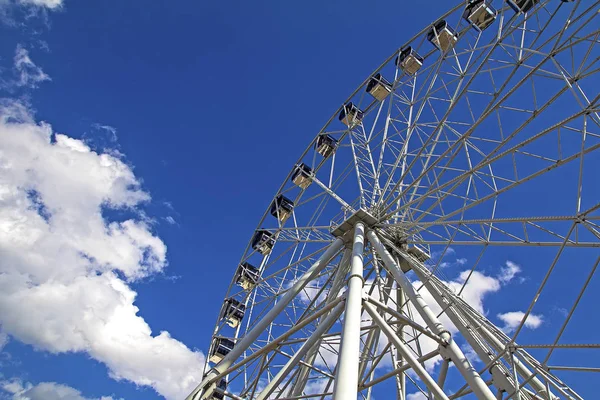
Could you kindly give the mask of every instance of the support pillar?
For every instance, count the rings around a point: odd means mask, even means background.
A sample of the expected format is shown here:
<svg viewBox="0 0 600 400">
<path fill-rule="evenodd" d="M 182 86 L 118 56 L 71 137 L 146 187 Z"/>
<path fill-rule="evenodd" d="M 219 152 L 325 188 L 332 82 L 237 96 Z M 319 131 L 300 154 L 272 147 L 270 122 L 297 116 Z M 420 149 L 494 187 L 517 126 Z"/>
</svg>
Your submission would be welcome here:
<svg viewBox="0 0 600 400">
<path fill-rule="evenodd" d="M 403 372 L 397 376 L 398 394 L 398 400 L 406 400 L 406 376 Z M 397 311 L 402 315 L 402 308 L 405 301 L 405 297 L 403 292 L 400 286 L 396 284 L 396 303 L 398 308 Z M 398 336 L 401 340 L 404 340 L 404 324 L 398 324 L 397 328 L 397 332 Z M 396 359 L 399 365 L 394 367 L 400 367 L 404 362 L 399 350 L 397 350 Z"/>
<path fill-rule="evenodd" d="M 358 392 L 358 375 L 360 352 L 360 327 L 362 307 L 362 295 L 364 282 L 363 273 L 363 257 L 365 237 L 365 229 L 363 223 L 359 222 L 355 225 L 350 276 L 348 280 L 348 286 L 344 322 L 341 337 L 340 352 L 337 365 L 338 366 L 334 384 L 333 395 L 333 400 L 356 400 Z"/>
<path fill-rule="evenodd" d="M 485 382 L 470 363 L 459 347 L 453 340 L 450 333 L 443 325 L 421 296 L 414 288 L 378 237 L 373 231 L 369 231 L 367 235 L 371 244 L 382 259 L 387 269 L 394 277 L 426 323 L 431 330 L 446 341 L 447 345 L 442 347 L 472 389 L 479 400 L 495 400 L 495 397 Z"/>
<path fill-rule="evenodd" d="M 435 399 L 444 400 L 448 400 L 448 398 L 443 391 L 420 363 L 415 359 L 407 345 L 403 343 L 396 335 L 393 329 L 386 322 L 368 302 L 364 304 L 365 309 L 370 315 L 375 323 L 379 326 L 382 331 L 400 352 L 403 358 L 411 367 L 421 380 L 435 396 Z"/>
<path fill-rule="evenodd" d="M 344 285 L 344 277 L 346 276 L 350 261 L 352 252 L 350 249 L 346 249 L 337 270 L 330 290 L 325 301 L 326 304 L 329 304 L 337 298 Z M 301 365 L 296 381 L 295 381 L 290 392 L 290 397 L 296 397 L 301 396 L 310 375 L 310 369 L 305 365 Z M 318 341 L 309 351 L 305 360 L 308 365 L 313 365 L 318 355 L 321 341 Z"/>
<path fill-rule="evenodd" d="M 481 346 L 479 342 L 475 340 L 471 332 L 471 328 L 466 328 L 460 319 L 465 319 L 476 326 L 478 334 L 482 336 L 489 345 L 499 353 L 504 351 L 504 345 L 484 326 L 479 324 L 468 312 L 460 317 L 453 304 L 449 304 L 444 301 L 443 295 L 432 281 L 433 277 L 429 278 L 418 268 L 413 267 L 414 272 L 441 308 L 446 310 L 446 314 L 467 341 L 475 351 L 480 359 L 485 363 L 491 361 L 493 358 L 486 349 Z M 512 390 L 516 390 L 516 386 L 508 380 L 505 374 L 497 365 L 493 365 L 490 369 L 491 374 L 495 380 L 495 384 L 508 393 Z M 545 386 L 536 376 L 529 380 L 531 385 L 541 397 L 549 398 L 553 400 L 558 398 L 553 394 L 548 392 Z M 510 363 L 514 362 L 518 373 L 528 380 L 533 373 L 515 357 L 512 357 L 508 354 L 503 357 Z"/>
<path fill-rule="evenodd" d="M 437 383 L 442 389 L 444 386 L 445 382 L 449 368 L 450 363 L 448 359 L 444 359 L 442 364 L 440 370 Z"/>
<path fill-rule="evenodd" d="M 321 336 L 327 332 L 335 322 L 341 313 L 344 304 L 340 303 L 334 308 L 324 320 L 322 320 L 312 334 L 280 370 L 277 374 L 257 396 L 255 400 L 265 400 L 271 395 L 273 391 L 277 389 L 280 383 L 287 377 L 290 372 L 306 354 L 311 349 L 320 342 Z"/>
</svg>

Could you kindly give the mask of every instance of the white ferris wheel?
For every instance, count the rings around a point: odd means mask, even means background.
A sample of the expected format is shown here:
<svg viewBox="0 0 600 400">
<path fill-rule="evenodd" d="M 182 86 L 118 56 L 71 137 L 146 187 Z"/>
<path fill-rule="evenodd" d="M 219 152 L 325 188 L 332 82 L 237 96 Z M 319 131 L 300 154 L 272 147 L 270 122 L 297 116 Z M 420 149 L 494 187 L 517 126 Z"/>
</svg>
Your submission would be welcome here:
<svg viewBox="0 0 600 400">
<path fill-rule="evenodd" d="M 226 295 L 208 352 L 205 378 L 187 400 L 390 399 L 578 399 L 596 397 L 600 374 L 600 335 L 598 282 L 594 278 L 600 255 L 600 0 L 476 0 L 459 2 L 394 52 L 345 100 L 299 158 L 260 221 L 238 265 Z M 496 307 L 521 310 L 511 328 L 501 327 L 495 314 L 469 297 L 470 285 L 504 282 L 513 276 L 489 280 L 507 258 L 521 260 L 524 281 L 496 295 Z M 542 312 L 546 317 L 540 329 L 527 329 L 531 317 Z"/>
</svg>

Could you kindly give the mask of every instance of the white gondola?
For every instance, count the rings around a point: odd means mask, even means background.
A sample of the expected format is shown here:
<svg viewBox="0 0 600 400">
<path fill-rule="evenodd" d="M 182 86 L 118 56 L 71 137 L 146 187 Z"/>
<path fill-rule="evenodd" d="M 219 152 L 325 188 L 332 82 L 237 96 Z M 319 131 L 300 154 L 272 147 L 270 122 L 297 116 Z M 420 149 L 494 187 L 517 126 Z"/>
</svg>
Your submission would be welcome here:
<svg viewBox="0 0 600 400">
<path fill-rule="evenodd" d="M 248 262 L 244 262 L 238 266 L 236 273 L 235 282 L 245 290 L 252 290 L 257 285 L 259 278 L 259 270 Z"/>
<path fill-rule="evenodd" d="M 222 378 L 217 385 L 213 392 L 208 398 L 211 400 L 223 400 L 225 396 L 225 392 L 227 387 L 227 382 L 225 378 Z"/>
<path fill-rule="evenodd" d="M 418 71 L 423 65 L 424 60 L 413 48 L 409 46 L 402 50 L 396 59 L 396 66 L 402 70 L 409 75 L 415 75 Z"/>
<path fill-rule="evenodd" d="M 360 124 L 363 118 L 364 114 L 362 110 L 356 107 L 351 101 L 343 106 L 341 111 L 339 115 L 339 120 L 347 126 L 351 128 L 358 124 Z"/>
<path fill-rule="evenodd" d="M 221 318 L 225 320 L 228 325 L 233 328 L 237 328 L 244 317 L 246 308 L 244 304 L 237 300 L 233 298 L 229 298 L 224 301 L 221 314 Z"/>
<path fill-rule="evenodd" d="M 484 0 L 471 0 L 468 4 L 463 15 L 464 18 L 476 29 L 480 31 L 484 30 L 488 27 L 495 21 L 497 13 L 495 9 L 490 5 L 488 1 Z"/>
<path fill-rule="evenodd" d="M 446 52 L 451 49 L 455 45 L 458 40 L 458 37 L 455 32 L 448 24 L 445 20 L 440 20 L 433 26 L 429 32 L 427 37 L 430 42 L 436 47 L 443 52 Z"/>
<path fill-rule="evenodd" d="M 316 151 L 324 157 L 326 158 L 333 154 L 337 147 L 338 141 L 330 135 L 326 134 L 324 135 L 319 135 L 316 142 L 315 147 Z"/>
<path fill-rule="evenodd" d="M 263 255 L 269 254 L 274 246 L 275 240 L 273 233 L 263 229 L 260 229 L 255 232 L 252 242 L 252 248 L 257 251 Z"/>
<path fill-rule="evenodd" d="M 379 72 L 371 77 L 367 85 L 366 91 L 373 96 L 376 100 L 382 101 L 391 93 L 392 89 L 392 84 L 385 79 Z"/>
<path fill-rule="evenodd" d="M 213 339 L 213 342 L 210 355 L 209 360 L 214 363 L 218 363 L 228 354 L 232 351 L 235 344 L 232 340 L 225 338 L 217 337 Z"/>
<path fill-rule="evenodd" d="M 280 222 L 284 222 L 291 214 L 294 208 L 294 202 L 288 198 L 282 195 L 278 195 L 271 205 L 270 212 L 273 216 L 277 218 Z"/>
<path fill-rule="evenodd" d="M 507 0 L 508 5 L 516 12 L 521 12 L 525 13 L 532 9 L 538 2 L 539 4 L 539 0 Z"/>
<path fill-rule="evenodd" d="M 312 182 L 311 174 L 313 170 L 307 165 L 303 163 L 295 166 L 294 171 L 291 178 L 292 182 L 301 188 L 304 189 L 308 188 Z"/>
</svg>

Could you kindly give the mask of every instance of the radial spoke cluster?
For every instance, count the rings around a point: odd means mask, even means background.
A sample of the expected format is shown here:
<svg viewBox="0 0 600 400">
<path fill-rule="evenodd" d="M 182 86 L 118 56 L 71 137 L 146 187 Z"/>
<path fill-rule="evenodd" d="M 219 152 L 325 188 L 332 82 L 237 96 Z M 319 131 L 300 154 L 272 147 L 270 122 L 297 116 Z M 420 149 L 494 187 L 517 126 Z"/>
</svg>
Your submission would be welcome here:
<svg viewBox="0 0 600 400">
<path fill-rule="evenodd" d="M 503 1 L 462 1 L 404 44 L 356 89 L 324 126 L 290 171 L 252 236 L 228 290 L 208 353 L 205 380 L 187 399 L 271 399 L 330 398 L 354 400 L 347 390 L 365 399 L 394 396 L 399 400 L 421 398 L 538 399 L 580 399 L 594 395 L 584 375 L 600 371 L 597 360 L 600 347 L 594 326 L 587 328 L 586 315 L 596 311 L 598 282 L 594 275 L 600 261 L 600 188 L 597 176 L 600 158 L 600 1 L 521 0 Z M 511 305 L 502 315 L 489 312 L 482 302 L 487 293 L 511 294 L 495 306 Z M 361 285 L 359 300 L 355 300 L 357 281 Z"/>
</svg>

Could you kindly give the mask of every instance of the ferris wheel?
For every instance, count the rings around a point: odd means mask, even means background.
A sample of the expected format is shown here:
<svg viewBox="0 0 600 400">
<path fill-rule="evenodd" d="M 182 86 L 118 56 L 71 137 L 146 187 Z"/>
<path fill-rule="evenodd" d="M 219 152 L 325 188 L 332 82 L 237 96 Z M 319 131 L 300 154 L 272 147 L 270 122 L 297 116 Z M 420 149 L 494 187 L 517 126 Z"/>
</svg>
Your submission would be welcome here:
<svg viewBox="0 0 600 400">
<path fill-rule="evenodd" d="M 532 0 L 461 1 L 397 49 L 341 105 L 302 154 L 275 195 L 259 223 L 235 271 L 214 330 L 203 381 L 186 399 L 334 399 L 338 400 L 375 399 L 580 399 L 598 396 L 593 373 L 600 372 L 599 281 L 594 275 L 600 256 L 600 1 Z"/>
</svg>

